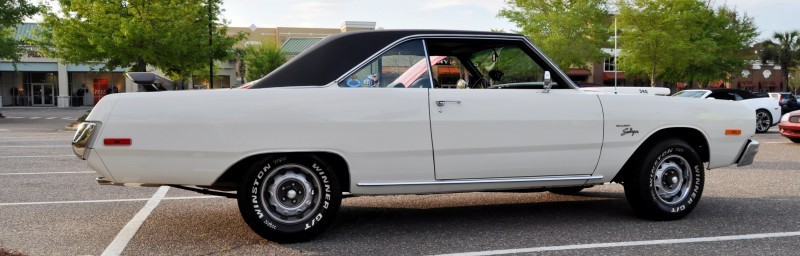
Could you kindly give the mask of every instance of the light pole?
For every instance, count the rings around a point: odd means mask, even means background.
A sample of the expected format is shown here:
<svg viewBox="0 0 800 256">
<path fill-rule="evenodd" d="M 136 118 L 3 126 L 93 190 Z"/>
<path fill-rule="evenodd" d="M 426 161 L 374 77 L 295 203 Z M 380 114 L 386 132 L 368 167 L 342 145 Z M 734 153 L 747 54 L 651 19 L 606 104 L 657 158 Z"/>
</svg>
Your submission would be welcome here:
<svg viewBox="0 0 800 256">
<path fill-rule="evenodd" d="M 617 7 L 609 12 L 614 18 L 614 49 L 612 53 L 613 55 L 614 66 L 613 70 L 614 74 L 614 80 L 615 94 L 617 94 L 618 74 L 618 44 L 617 37 L 618 39 L 617 26 L 617 17 L 619 14 Z"/>
<path fill-rule="evenodd" d="M 208 13 L 209 23 L 208 28 L 209 26 L 209 49 L 210 53 L 209 60 L 209 89 L 213 89 L 213 56 L 214 52 L 213 47 L 213 32 L 212 27 L 213 23 L 212 14 L 212 0 L 208 0 Z"/>
</svg>

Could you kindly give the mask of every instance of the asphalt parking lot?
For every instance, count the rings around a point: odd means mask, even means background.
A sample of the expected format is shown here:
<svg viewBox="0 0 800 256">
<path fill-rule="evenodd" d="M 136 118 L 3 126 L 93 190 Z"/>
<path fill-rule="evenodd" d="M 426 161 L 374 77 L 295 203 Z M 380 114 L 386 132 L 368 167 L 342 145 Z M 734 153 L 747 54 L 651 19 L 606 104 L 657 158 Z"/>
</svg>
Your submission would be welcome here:
<svg viewBox="0 0 800 256">
<path fill-rule="evenodd" d="M 323 234 L 310 242 L 282 245 L 263 240 L 250 230 L 240 217 L 235 200 L 204 195 L 172 188 L 140 188 L 100 186 L 94 181 L 95 173 L 72 153 L 69 142 L 74 132 L 62 130 L 70 121 L 85 113 L 85 109 L 0 108 L 5 118 L 0 120 L 0 248 L 30 255 L 242 255 L 425 255 L 448 254 L 475 255 L 508 254 L 585 255 L 800 255 L 800 146 L 780 136 L 775 128 L 756 137 L 763 145 L 753 165 L 740 168 L 732 167 L 708 170 L 704 195 L 697 209 L 687 217 L 679 221 L 655 222 L 636 218 L 625 200 L 622 187 L 614 184 L 590 188 L 578 196 L 566 196 L 547 193 L 473 193 L 362 197 L 347 198 L 335 223 Z"/>
</svg>

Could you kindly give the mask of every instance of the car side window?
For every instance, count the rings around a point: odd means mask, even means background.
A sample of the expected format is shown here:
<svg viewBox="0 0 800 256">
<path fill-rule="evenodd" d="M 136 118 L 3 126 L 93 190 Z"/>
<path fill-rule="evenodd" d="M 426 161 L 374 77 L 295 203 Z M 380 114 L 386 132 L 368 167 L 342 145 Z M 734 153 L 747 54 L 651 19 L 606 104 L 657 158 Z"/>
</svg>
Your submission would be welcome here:
<svg viewBox="0 0 800 256">
<path fill-rule="evenodd" d="M 486 39 L 486 40 L 432 39 L 426 41 L 432 65 L 431 70 L 433 77 L 434 88 L 453 89 L 543 89 L 545 68 L 532 53 L 525 50 L 527 46 L 519 41 Z M 558 86 L 554 79 L 553 89 L 566 88 L 566 86 Z"/>
<path fill-rule="evenodd" d="M 734 100 L 737 101 L 739 101 L 743 100 L 743 96 L 742 98 L 738 93 L 733 93 L 733 94 L 735 98 Z"/>
<path fill-rule="evenodd" d="M 362 67 L 339 83 L 339 87 L 352 88 L 431 88 L 431 82 L 429 74 L 428 63 L 426 57 L 422 40 L 412 40 L 398 45 L 384 53 L 374 60 Z"/>
</svg>

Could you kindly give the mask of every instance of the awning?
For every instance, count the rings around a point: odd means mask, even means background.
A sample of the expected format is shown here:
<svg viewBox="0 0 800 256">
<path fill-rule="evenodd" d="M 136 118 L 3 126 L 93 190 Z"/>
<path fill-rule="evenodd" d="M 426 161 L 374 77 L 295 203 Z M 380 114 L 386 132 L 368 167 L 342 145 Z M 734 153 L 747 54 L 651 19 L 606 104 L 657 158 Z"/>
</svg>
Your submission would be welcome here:
<svg viewBox="0 0 800 256">
<path fill-rule="evenodd" d="M 720 88 L 724 87 L 724 81 L 711 81 L 713 82 L 709 82 L 708 87 L 709 88 Z"/>
<path fill-rule="evenodd" d="M 573 68 L 568 68 L 566 72 L 567 75 L 570 76 L 589 76 L 591 75 L 591 71 L 587 69 Z"/>
<path fill-rule="evenodd" d="M 603 79 L 606 80 L 614 80 L 614 73 L 616 72 L 604 72 L 603 75 Z M 624 79 L 625 77 L 625 73 L 623 72 L 617 72 L 617 79 Z"/>
<path fill-rule="evenodd" d="M 751 81 L 739 81 L 737 85 L 739 88 L 748 87 L 753 87 L 756 85 Z"/>
<path fill-rule="evenodd" d="M 777 87 L 778 85 L 778 83 L 774 81 L 763 81 L 758 84 L 763 87 Z"/>
<path fill-rule="evenodd" d="M 439 75 L 458 75 L 459 73 L 459 71 L 457 67 L 449 66 L 435 66 Z"/>
</svg>

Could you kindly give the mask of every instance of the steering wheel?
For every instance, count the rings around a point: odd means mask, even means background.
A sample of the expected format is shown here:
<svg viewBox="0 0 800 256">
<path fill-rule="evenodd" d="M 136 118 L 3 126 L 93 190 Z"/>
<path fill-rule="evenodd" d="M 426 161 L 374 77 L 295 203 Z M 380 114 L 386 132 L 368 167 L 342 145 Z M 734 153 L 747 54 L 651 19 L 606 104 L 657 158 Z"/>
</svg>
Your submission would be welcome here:
<svg viewBox="0 0 800 256">
<path fill-rule="evenodd" d="M 489 80 L 485 77 L 481 77 L 469 88 L 478 89 L 484 89 L 489 87 L 490 85 L 490 84 Z"/>
</svg>

